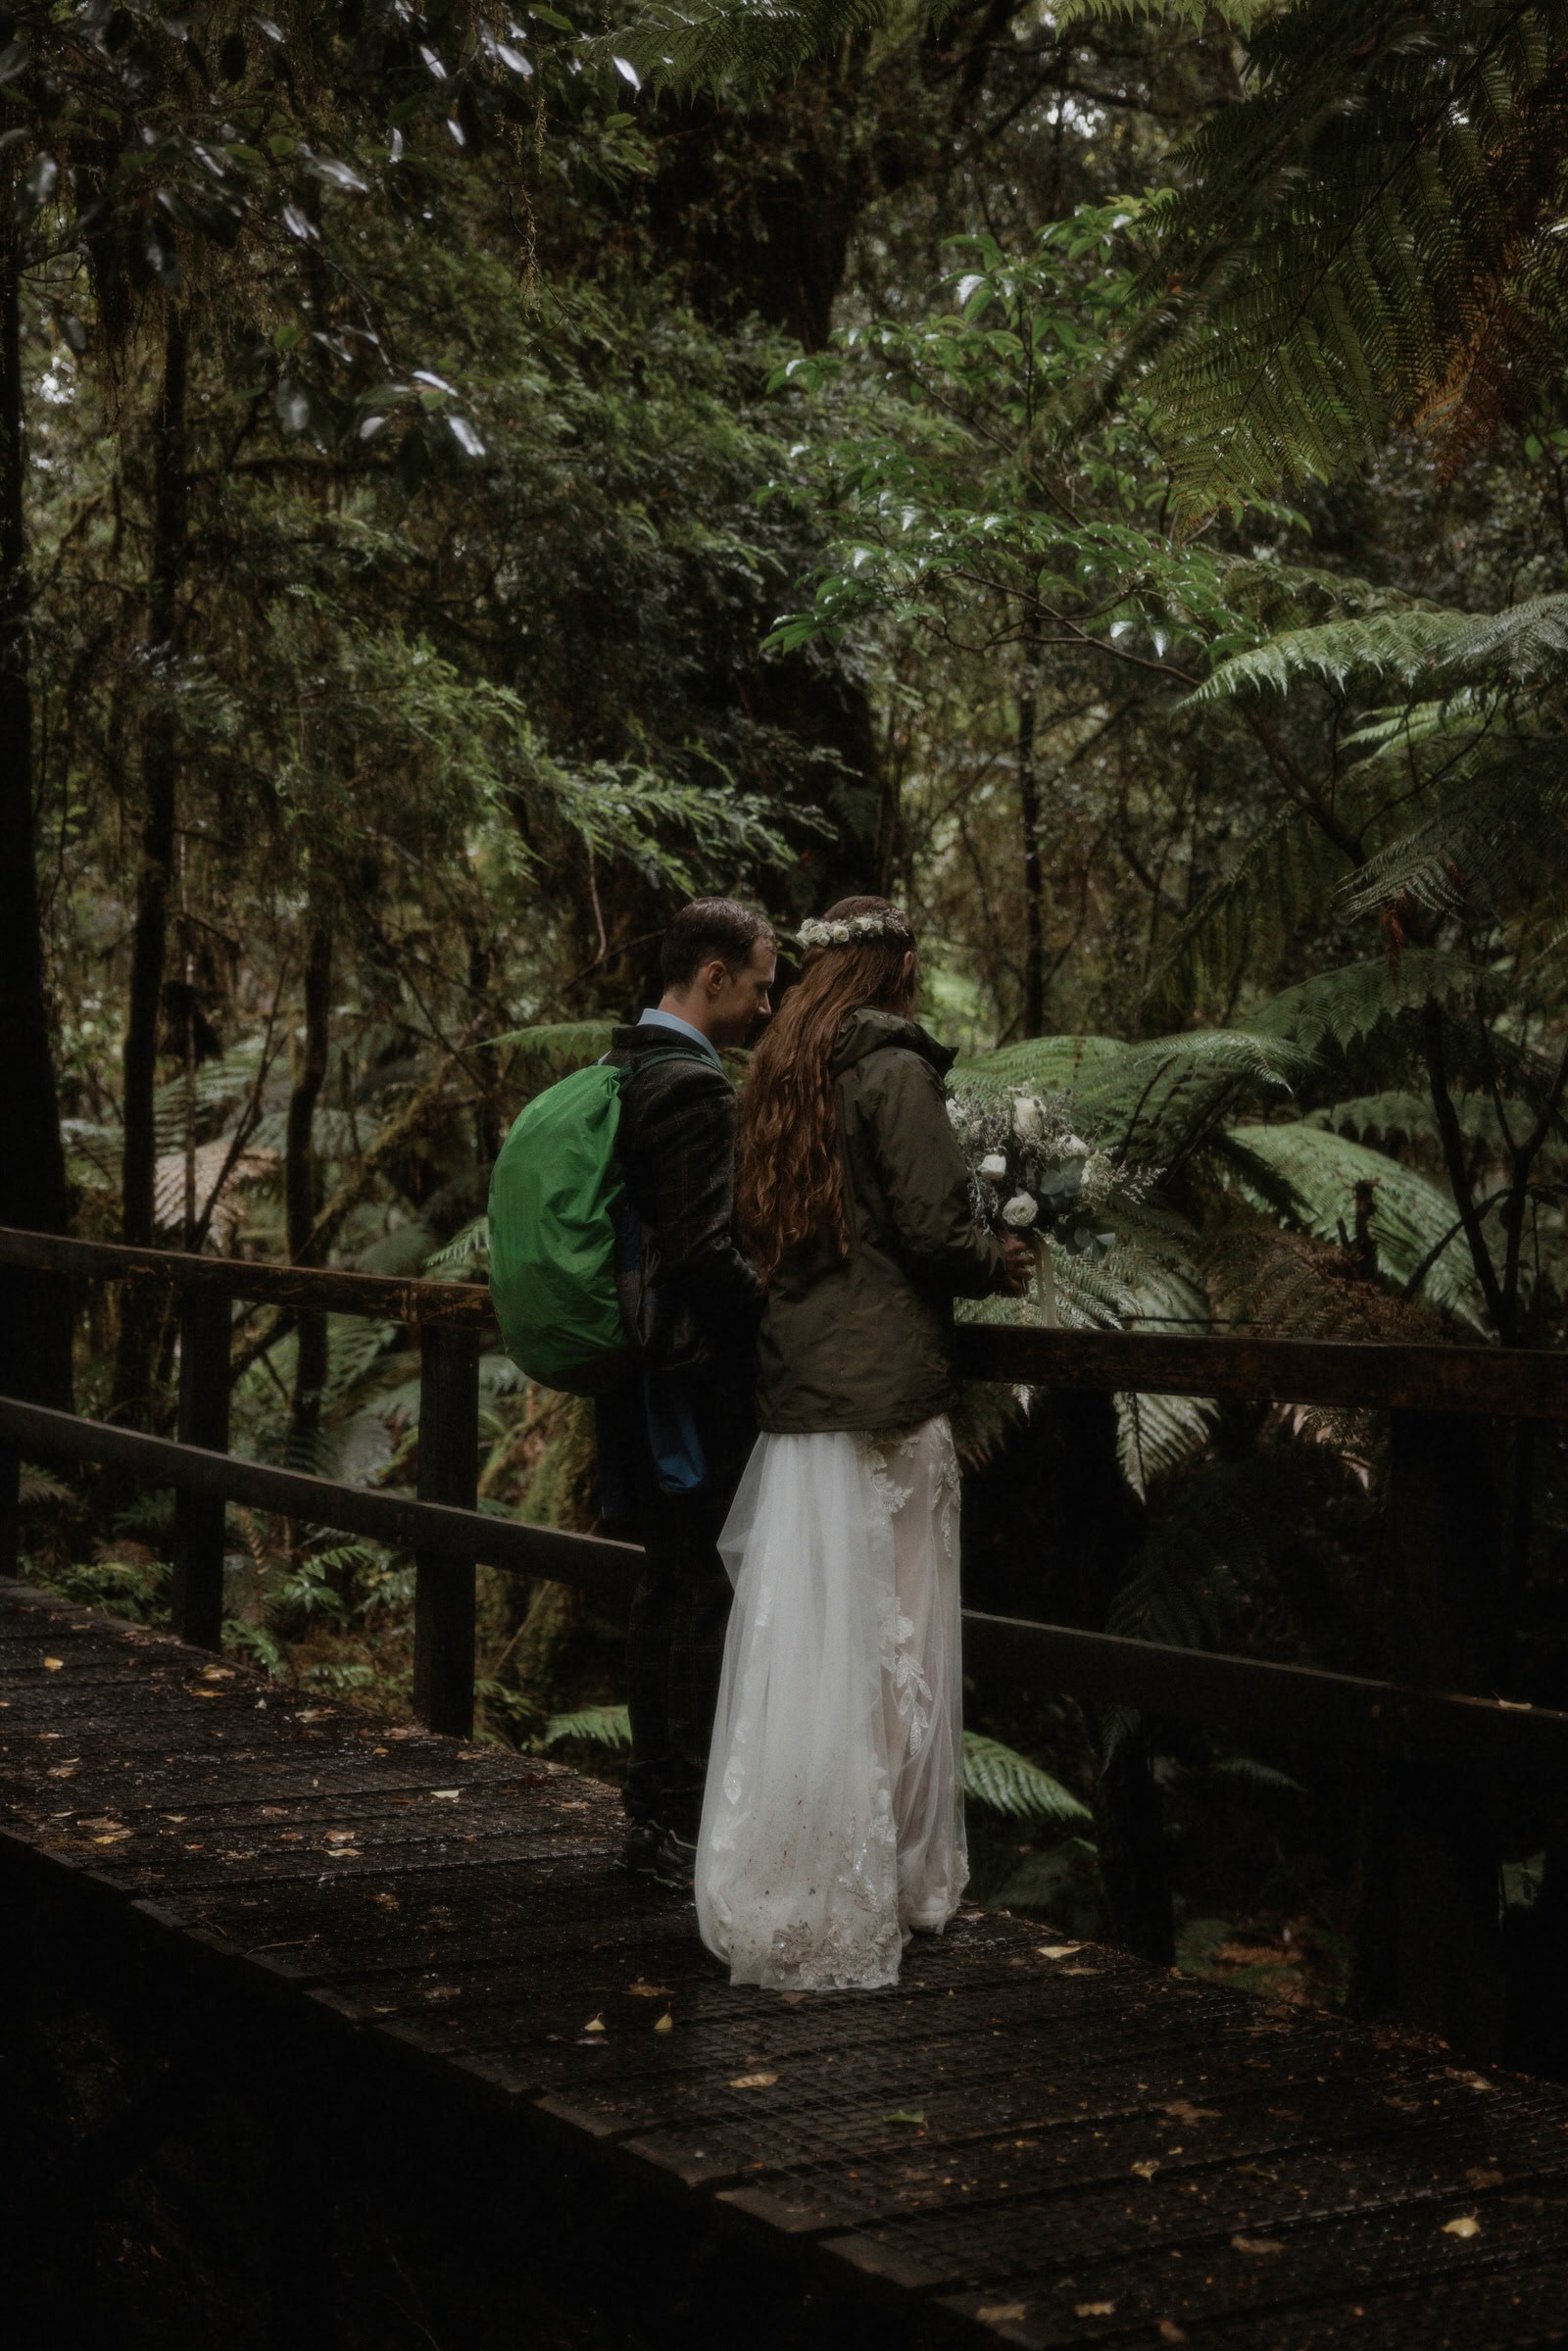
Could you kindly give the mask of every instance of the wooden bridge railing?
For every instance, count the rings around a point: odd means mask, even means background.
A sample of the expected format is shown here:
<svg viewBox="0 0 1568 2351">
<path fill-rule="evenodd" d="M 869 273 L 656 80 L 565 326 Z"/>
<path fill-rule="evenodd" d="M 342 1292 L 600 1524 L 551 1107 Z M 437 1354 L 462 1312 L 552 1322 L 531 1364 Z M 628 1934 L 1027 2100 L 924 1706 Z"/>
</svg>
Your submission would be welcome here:
<svg viewBox="0 0 1568 2351">
<path fill-rule="evenodd" d="M 1488 1455 L 1494 1423 L 1568 1422 L 1568 1358 L 1537 1351 L 1043 1330 L 968 1324 L 960 1332 L 961 1366 L 970 1378 L 1034 1384 L 1069 1397 L 1129 1392 L 1381 1408 L 1391 1412 L 1390 1559 L 1398 1601 L 1387 1680 L 1361 1678 L 1115 1638 L 1098 1630 L 965 1612 L 965 1650 L 990 1678 L 1286 1740 L 1337 1766 L 1376 1761 L 1387 1801 L 1384 1831 L 1408 1898 L 1394 1906 L 1404 1957 L 1393 1967 L 1404 2012 L 1482 2052 L 1494 2037 L 1475 1977 L 1492 1966 L 1500 1817 L 1560 1820 L 1568 1798 L 1568 1715 L 1499 1696 L 1491 1641 L 1501 1616 L 1495 1493 Z M 172 1626 L 185 1641 L 216 1648 L 221 1626 L 225 1504 L 231 1501 L 372 1539 L 416 1555 L 415 1707 L 430 1728 L 465 1737 L 472 1730 L 475 1563 L 605 1592 L 628 1592 L 640 1555 L 635 1546 L 527 1526 L 477 1509 L 478 1355 L 496 1330 L 484 1286 L 243 1262 L 0 1229 L 0 1265 L 55 1277 L 150 1283 L 172 1292 L 179 1329 L 177 1440 L 170 1441 L 0 1396 L 0 1574 L 16 1572 L 21 1455 L 116 1466 L 176 1492 Z M 239 1458 L 227 1452 L 233 1300 L 402 1322 L 418 1330 L 421 1363 L 417 1498 L 413 1500 Z"/>
</svg>

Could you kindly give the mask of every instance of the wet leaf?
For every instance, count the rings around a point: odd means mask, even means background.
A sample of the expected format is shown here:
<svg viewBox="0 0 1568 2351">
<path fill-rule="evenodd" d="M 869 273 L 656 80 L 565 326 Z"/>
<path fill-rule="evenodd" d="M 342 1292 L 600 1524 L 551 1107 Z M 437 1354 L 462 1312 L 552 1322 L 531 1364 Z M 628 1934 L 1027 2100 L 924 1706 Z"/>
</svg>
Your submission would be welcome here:
<svg viewBox="0 0 1568 2351">
<path fill-rule="evenodd" d="M 778 2080 L 777 2073 L 758 2072 L 737 2077 L 730 2080 L 728 2086 L 738 2089 L 744 2089 L 773 2085 Z"/>
<path fill-rule="evenodd" d="M 1474 2216 L 1459 2216 L 1443 2225 L 1442 2232 L 1462 2239 L 1468 2239 L 1480 2234 L 1480 2225 Z"/>
<path fill-rule="evenodd" d="M 605 2026 L 602 2013 L 589 2020 L 582 2030 L 585 2034 L 603 2034 L 607 2030 Z"/>
<path fill-rule="evenodd" d="M 452 1801 L 459 1800 L 463 1791 L 459 1788 L 440 1788 L 430 1790 L 433 1800 Z"/>
<path fill-rule="evenodd" d="M 61 1658 L 53 1656 L 45 1656 L 42 1661 L 43 1669 L 50 1672 L 61 1670 L 64 1662 Z"/>
<path fill-rule="evenodd" d="M 638 1979 L 626 1987 L 628 1996 L 647 1998 L 665 1998 L 669 1996 L 668 1987 Z"/>
<path fill-rule="evenodd" d="M 1059 1943 L 1039 1947 L 1039 1955 L 1050 1960 L 1057 1960 L 1070 1957 L 1085 1947 L 1082 1943 Z"/>
<path fill-rule="evenodd" d="M 1028 2307 L 1025 2302 L 984 2305 L 976 2310 L 975 2317 L 981 2324 L 998 2325 L 1021 2322 L 1024 2318 Z"/>
<path fill-rule="evenodd" d="M 1134 2163 L 1130 2168 L 1131 2174 L 1151 2181 L 1160 2167 L 1158 2161 L 1153 2158 Z"/>
<path fill-rule="evenodd" d="M 1468 2183 L 1478 2190 L 1485 2190 L 1498 2186 L 1503 2183 L 1504 2175 L 1501 2171 L 1472 2167 L 1466 2170 L 1465 2177 Z"/>
<path fill-rule="evenodd" d="M 1246 2254 L 1257 2256 L 1279 2254 L 1283 2249 L 1282 2241 L 1263 2238 L 1253 2238 L 1237 2234 L 1230 2241 L 1233 2249 Z"/>
<path fill-rule="evenodd" d="M 1115 2301 L 1102 2300 L 1081 2302 L 1074 2304 L 1074 2315 L 1079 2318 L 1107 2317 L 1114 2314 L 1116 2307 Z"/>
<path fill-rule="evenodd" d="M 1196 2124 L 1217 2118 L 1218 2110 L 1201 2108 L 1186 2100 L 1172 2100 L 1163 2105 L 1162 2112 L 1173 2119 L 1189 2124 Z"/>
<path fill-rule="evenodd" d="M 673 2032 L 673 2023 L 672 2016 L 666 2011 L 655 2024 L 654 2031 L 659 2033 L 667 2033 Z"/>
<path fill-rule="evenodd" d="M 885 2123 L 916 2126 L 922 2128 L 926 2128 L 926 2117 L 923 2110 L 908 2110 L 899 2109 L 886 2114 L 881 2118 Z"/>
<path fill-rule="evenodd" d="M 1174 2322 L 1167 2318 L 1159 2320 L 1157 2330 L 1161 2341 L 1171 2344 L 1186 2344 L 1189 2338 L 1185 2331 Z"/>
</svg>

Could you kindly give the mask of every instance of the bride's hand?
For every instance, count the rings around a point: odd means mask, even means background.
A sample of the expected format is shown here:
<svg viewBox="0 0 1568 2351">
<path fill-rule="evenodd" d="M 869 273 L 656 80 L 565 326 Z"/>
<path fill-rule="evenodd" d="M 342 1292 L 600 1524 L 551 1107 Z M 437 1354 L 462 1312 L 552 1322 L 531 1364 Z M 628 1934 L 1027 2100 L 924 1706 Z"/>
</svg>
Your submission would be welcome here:
<svg viewBox="0 0 1568 2351">
<path fill-rule="evenodd" d="M 1033 1272 L 1033 1254 L 1029 1244 L 1016 1236 L 1006 1236 L 1003 1242 L 1006 1294 L 1020 1297 L 1027 1292 Z"/>
</svg>

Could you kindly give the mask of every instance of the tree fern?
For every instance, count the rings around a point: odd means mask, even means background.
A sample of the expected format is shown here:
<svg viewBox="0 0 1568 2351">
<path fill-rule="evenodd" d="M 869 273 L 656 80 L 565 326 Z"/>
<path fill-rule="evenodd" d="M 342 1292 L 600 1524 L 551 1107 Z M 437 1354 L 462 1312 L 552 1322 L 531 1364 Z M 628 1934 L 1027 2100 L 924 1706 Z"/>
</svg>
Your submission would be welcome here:
<svg viewBox="0 0 1568 2351">
<path fill-rule="evenodd" d="M 1153 286 L 1183 288 L 1169 305 L 1151 389 L 1174 427 L 1174 460 L 1186 500 L 1201 511 L 1284 478 L 1325 477 L 1355 462 L 1395 424 L 1420 421 L 1458 451 L 1527 400 L 1542 359 L 1535 321 L 1556 310 L 1562 271 L 1554 238 L 1568 130 L 1568 93 L 1558 63 L 1568 36 L 1568 7 L 1446 0 L 1415 15 L 1390 0 L 1305 0 L 1259 23 L 1250 36 L 1247 95 L 1208 121 L 1183 152 L 1184 188 L 1168 205 Z"/>
</svg>

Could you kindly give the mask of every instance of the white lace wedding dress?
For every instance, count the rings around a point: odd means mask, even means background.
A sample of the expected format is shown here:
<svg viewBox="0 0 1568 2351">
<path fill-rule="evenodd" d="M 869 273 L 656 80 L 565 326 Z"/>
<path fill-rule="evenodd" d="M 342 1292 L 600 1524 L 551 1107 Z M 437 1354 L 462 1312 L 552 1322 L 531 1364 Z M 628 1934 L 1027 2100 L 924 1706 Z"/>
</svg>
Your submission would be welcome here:
<svg viewBox="0 0 1568 2351">
<path fill-rule="evenodd" d="M 873 1987 L 896 1982 L 904 1938 L 912 1928 L 940 1930 L 956 1910 L 968 1875 L 962 1812 L 957 1464 L 946 1417 L 893 1435 L 765 1435 L 756 1446 L 719 1543 L 735 1587 L 698 1850 L 695 1891 L 706 1945 L 730 1966 L 732 1982 L 792 1989 Z"/>
</svg>

